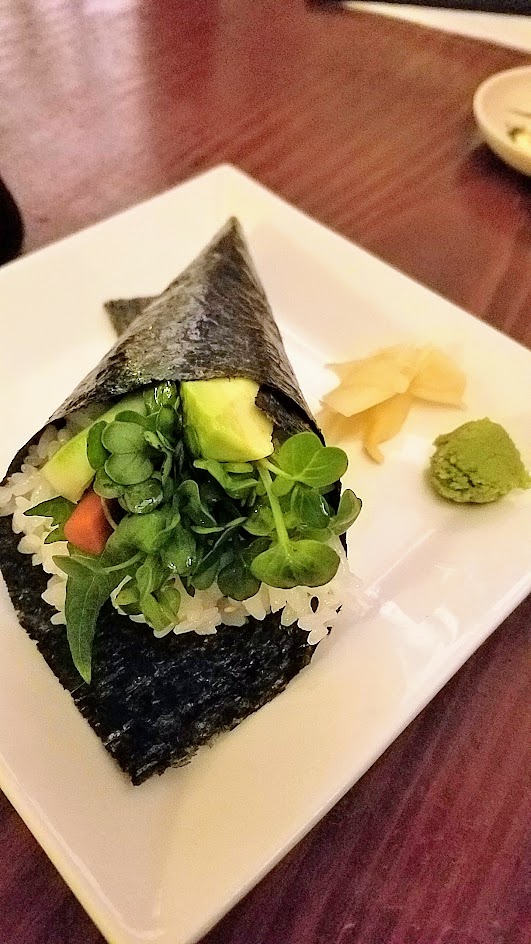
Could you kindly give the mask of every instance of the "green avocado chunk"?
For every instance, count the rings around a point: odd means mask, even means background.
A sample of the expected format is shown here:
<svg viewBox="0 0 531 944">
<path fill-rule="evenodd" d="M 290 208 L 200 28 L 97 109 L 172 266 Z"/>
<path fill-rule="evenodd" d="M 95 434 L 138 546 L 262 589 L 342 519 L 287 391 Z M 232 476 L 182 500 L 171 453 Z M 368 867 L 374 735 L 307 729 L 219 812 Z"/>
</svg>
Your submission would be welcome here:
<svg viewBox="0 0 531 944">
<path fill-rule="evenodd" d="M 118 413 L 128 410 L 144 414 L 145 408 L 142 394 L 136 394 L 124 398 L 96 419 L 63 445 L 47 462 L 42 469 L 43 474 L 58 494 L 73 502 L 77 503 L 91 482 L 95 474 L 87 458 L 87 441 L 90 428 L 98 421 L 112 421 Z"/>
<path fill-rule="evenodd" d="M 466 423 L 449 433 L 439 436 L 435 441 L 436 450 L 430 460 L 429 477 L 434 489 L 442 496 L 457 502 L 486 503 L 498 500 L 515 488 L 531 488 L 531 479 L 523 464 L 518 450 L 503 427 L 487 418 Z"/>
<path fill-rule="evenodd" d="M 206 381 L 187 381 L 180 384 L 185 423 L 189 433 L 189 439 L 193 441 L 202 458 L 228 462 L 251 461 L 265 458 L 273 452 L 272 432 L 274 423 L 257 407 L 255 401 L 260 386 L 255 382 L 244 377 L 211 379 Z"/>
</svg>

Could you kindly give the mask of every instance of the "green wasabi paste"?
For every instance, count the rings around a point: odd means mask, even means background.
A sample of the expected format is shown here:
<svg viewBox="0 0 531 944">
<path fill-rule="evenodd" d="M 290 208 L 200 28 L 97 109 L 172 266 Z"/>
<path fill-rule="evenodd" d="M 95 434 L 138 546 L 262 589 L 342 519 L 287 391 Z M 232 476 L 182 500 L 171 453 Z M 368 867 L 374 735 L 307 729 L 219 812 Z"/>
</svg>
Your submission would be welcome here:
<svg viewBox="0 0 531 944">
<path fill-rule="evenodd" d="M 468 422 L 453 431 L 439 436 L 434 443 L 436 450 L 430 460 L 429 479 L 435 490 L 442 496 L 457 502 L 487 503 L 499 500 L 514 488 L 531 488 L 531 478 L 525 468 L 517 448 L 503 427 L 487 418 Z"/>
</svg>

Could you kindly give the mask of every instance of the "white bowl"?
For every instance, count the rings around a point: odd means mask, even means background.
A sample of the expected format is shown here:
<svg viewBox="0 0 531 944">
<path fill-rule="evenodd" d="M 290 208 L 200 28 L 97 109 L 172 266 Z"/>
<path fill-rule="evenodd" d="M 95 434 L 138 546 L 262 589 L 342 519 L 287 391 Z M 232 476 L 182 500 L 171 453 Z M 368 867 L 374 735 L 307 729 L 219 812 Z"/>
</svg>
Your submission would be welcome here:
<svg viewBox="0 0 531 944">
<path fill-rule="evenodd" d="M 515 142 L 509 134 L 511 127 L 525 127 L 531 132 L 531 118 L 522 117 L 522 112 L 531 114 L 531 66 L 525 66 L 497 73 L 482 83 L 476 91 L 473 102 L 473 108 L 476 121 L 487 143 L 499 157 L 514 168 L 527 175 L 531 175 L 531 152 Z"/>
</svg>

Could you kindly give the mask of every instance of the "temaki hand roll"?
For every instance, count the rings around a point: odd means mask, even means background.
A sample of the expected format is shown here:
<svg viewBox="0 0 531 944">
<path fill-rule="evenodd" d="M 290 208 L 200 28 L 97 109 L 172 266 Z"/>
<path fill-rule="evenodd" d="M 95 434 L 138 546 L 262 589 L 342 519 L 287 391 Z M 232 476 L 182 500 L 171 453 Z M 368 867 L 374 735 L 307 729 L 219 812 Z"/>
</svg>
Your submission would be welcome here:
<svg viewBox="0 0 531 944">
<path fill-rule="evenodd" d="M 359 513 L 360 502 L 350 490 L 340 494 L 339 481 L 348 464 L 343 450 L 326 447 L 301 393 L 236 219 L 231 220 L 192 264 L 159 297 L 110 302 L 106 308 L 122 334 L 110 352 L 12 462 L 0 491 L 0 565 L 19 620 L 104 744 L 135 784 L 187 759 L 216 733 L 232 727 L 276 695 L 310 661 L 316 643 L 327 634 L 342 603 L 342 580 L 348 572 L 341 536 Z"/>
</svg>

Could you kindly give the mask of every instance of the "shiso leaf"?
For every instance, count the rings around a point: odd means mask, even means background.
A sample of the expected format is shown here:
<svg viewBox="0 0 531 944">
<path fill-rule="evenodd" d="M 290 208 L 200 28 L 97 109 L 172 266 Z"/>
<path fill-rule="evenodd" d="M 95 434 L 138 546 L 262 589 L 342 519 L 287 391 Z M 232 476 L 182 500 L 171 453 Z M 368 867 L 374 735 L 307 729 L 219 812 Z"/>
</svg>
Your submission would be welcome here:
<svg viewBox="0 0 531 944">
<path fill-rule="evenodd" d="M 52 518 L 52 529 L 45 539 L 45 544 L 49 544 L 66 540 L 64 532 L 64 527 L 76 505 L 61 495 L 58 497 L 42 502 L 26 511 L 25 514 L 29 516 L 40 516 Z"/>
<path fill-rule="evenodd" d="M 92 672 L 92 651 L 97 619 L 101 608 L 123 577 L 123 573 L 119 570 L 107 573 L 90 569 L 71 557 L 69 567 L 66 593 L 65 614 L 67 625 L 67 636 L 70 649 L 75 666 L 86 683 L 90 685 Z"/>
<path fill-rule="evenodd" d="M 40 503 L 27 510 L 24 515 L 33 516 L 51 517 L 53 525 L 64 525 L 74 510 L 76 504 L 61 496 L 59 496 Z"/>
</svg>

